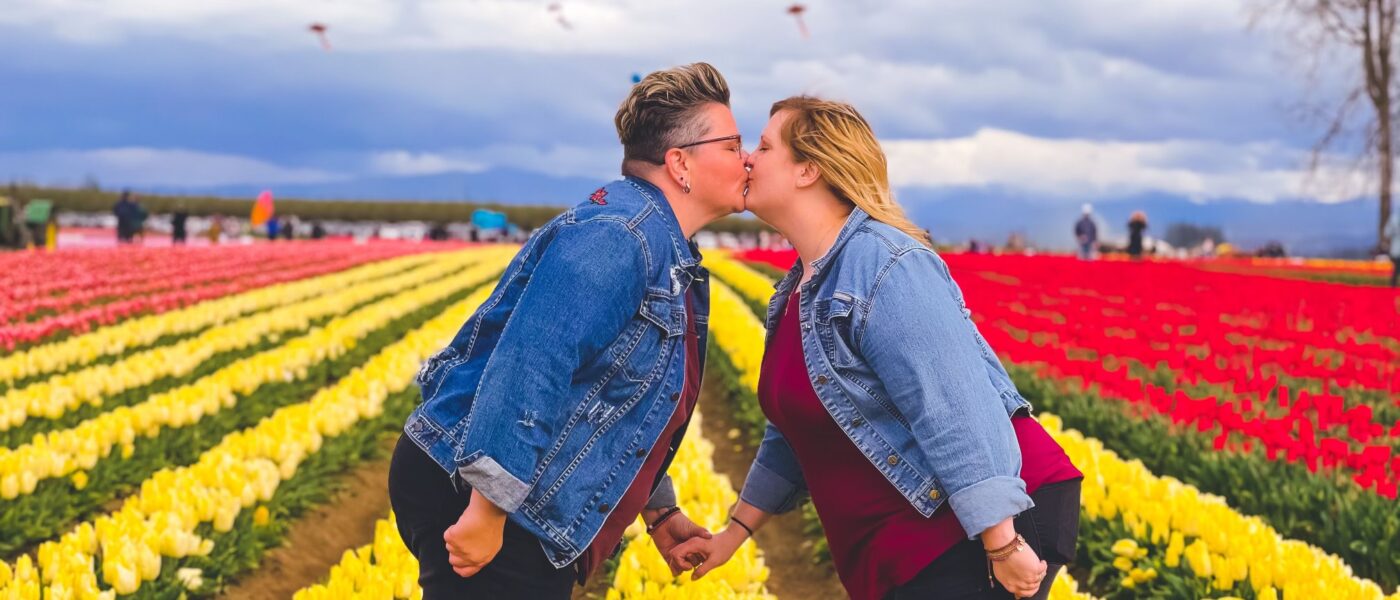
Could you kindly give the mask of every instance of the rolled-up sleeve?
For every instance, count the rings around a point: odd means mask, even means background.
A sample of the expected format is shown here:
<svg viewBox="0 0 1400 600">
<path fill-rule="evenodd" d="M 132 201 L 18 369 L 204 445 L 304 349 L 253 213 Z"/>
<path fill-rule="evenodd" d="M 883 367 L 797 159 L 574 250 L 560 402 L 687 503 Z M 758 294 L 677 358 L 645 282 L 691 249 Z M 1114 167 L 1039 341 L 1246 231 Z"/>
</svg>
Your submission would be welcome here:
<svg viewBox="0 0 1400 600">
<path fill-rule="evenodd" d="M 766 427 L 764 436 L 740 494 L 743 501 L 767 513 L 778 514 L 788 512 L 797 507 L 808 492 L 800 467 L 794 452 L 778 430 L 770 423 Z"/>
</svg>

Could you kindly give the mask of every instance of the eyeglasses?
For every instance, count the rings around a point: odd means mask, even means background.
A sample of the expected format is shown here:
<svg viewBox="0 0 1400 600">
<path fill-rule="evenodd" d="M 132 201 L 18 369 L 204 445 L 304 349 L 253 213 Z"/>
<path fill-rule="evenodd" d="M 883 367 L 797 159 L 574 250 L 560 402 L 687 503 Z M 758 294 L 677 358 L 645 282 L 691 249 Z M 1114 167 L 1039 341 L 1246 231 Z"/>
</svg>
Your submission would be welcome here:
<svg viewBox="0 0 1400 600">
<path fill-rule="evenodd" d="M 706 139 L 676 146 L 676 148 L 681 149 L 710 143 L 726 141 L 741 141 L 741 134 L 734 134 L 726 136 Z"/>
</svg>

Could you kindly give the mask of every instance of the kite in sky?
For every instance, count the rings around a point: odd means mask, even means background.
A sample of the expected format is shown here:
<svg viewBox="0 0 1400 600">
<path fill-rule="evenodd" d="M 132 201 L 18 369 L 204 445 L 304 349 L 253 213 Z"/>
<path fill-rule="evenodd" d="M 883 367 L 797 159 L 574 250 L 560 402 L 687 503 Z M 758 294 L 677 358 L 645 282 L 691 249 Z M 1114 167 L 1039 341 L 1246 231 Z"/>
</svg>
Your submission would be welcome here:
<svg viewBox="0 0 1400 600">
<path fill-rule="evenodd" d="M 573 27 L 569 21 L 564 17 L 561 4 L 556 2 L 549 5 L 547 10 L 553 15 L 554 15 L 558 23 L 566 30 L 572 30 Z"/>
<path fill-rule="evenodd" d="M 326 51 L 331 51 L 331 46 L 326 34 L 327 30 L 327 25 L 317 22 L 310 25 L 308 29 L 317 36 L 322 47 Z"/>
<path fill-rule="evenodd" d="M 806 9 L 805 5 L 798 3 L 790 6 L 787 10 L 788 14 L 792 15 L 796 20 L 800 32 L 803 38 L 809 38 L 809 33 L 802 16 Z"/>
</svg>

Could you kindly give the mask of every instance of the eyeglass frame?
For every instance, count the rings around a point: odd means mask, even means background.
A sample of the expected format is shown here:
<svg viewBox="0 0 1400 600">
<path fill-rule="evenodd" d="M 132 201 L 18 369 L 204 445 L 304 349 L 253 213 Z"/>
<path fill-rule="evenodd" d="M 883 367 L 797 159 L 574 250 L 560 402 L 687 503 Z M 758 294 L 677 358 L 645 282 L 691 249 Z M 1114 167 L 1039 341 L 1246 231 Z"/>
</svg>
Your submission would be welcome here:
<svg viewBox="0 0 1400 600">
<path fill-rule="evenodd" d="M 739 141 L 742 149 L 742 134 L 735 133 L 731 135 L 695 141 L 672 147 L 676 149 L 683 149 L 710 143 L 734 140 Z M 658 165 L 665 165 L 664 155 L 661 160 L 645 159 L 647 163 Z"/>
<path fill-rule="evenodd" d="M 707 139 L 697 141 L 675 146 L 678 149 L 682 149 L 705 144 L 733 140 L 740 141 L 742 146 L 742 135 L 737 133 L 731 135 Z"/>
</svg>

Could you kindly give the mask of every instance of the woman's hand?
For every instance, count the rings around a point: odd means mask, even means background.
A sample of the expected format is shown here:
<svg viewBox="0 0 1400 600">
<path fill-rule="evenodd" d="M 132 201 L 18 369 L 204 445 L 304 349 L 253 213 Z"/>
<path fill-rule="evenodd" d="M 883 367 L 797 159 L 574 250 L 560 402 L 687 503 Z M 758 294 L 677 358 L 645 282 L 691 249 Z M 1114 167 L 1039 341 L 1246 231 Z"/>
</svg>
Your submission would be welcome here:
<svg viewBox="0 0 1400 600">
<path fill-rule="evenodd" d="M 1015 552 L 1006 560 L 992 562 L 993 574 L 1003 587 L 1017 598 L 1028 598 L 1035 595 L 1039 590 L 1048 570 L 1048 564 L 1039 558 L 1033 549 L 1024 545 L 1019 552 Z"/>
<path fill-rule="evenodd" d="M 737 550 L 748 538 L 747 531 L 736 525 L 732 524 L 723 531 L 709 539 L 693 538 L 676 546 L 671 551 L 667 561 L 680 565 L 685 569 L 695 569 L 691 579 L 697 580 L 730 560 Z"/>
<path fill-rule="evenodd" d="M 990 552 L 1007 547 L 1014 542 L 1021 544 L 1019 550 L 1013 552 L 1004 560 L 991 562 L 992 573 L 1005 589 L 1010 592 L 1017 598 L 1029 598 L 1037 593 L 1048 570 L 1048 565 L 1038 557 L 1035 551 L 1019 538 L 1014 528 L 1014 518 L 1008 518 L 982 532 L 981 537 L 985 551 Z"/>
<path fill-rule="evenodd" d="M 457 522 L 444 532 L 444 539 L 449 556 L 449 563 L 458 575 L 465 578 L 474 576 L 489 564 L 501 550 L 503 543 L 503 535 L 507 514 L 473 490 L 470 503 Z"/>
</svg>

